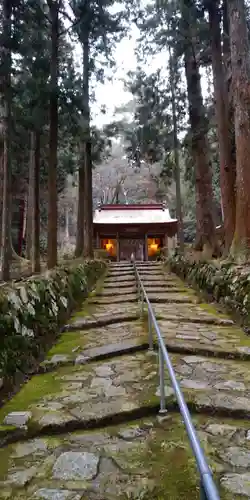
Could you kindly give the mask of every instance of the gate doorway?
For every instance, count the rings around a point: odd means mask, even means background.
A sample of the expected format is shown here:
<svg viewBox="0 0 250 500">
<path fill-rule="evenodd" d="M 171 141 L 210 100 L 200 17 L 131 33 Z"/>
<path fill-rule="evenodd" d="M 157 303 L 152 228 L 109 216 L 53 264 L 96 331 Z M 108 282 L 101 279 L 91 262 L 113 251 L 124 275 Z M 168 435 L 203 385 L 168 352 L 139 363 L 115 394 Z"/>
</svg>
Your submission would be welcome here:
<svg viewBox="0 0 250 500">
<path fill-rule="evenodd" d="M 119 260 L 122 261 L 130 261 L 132 253 L 134 256 L 135 260 L 140 261 L 144 261 L 145 259 L 145 240 L 143 239 L 129 239 L 125 238 L 127 239 L 120 239 L 119 244 Z"/>
</svg>

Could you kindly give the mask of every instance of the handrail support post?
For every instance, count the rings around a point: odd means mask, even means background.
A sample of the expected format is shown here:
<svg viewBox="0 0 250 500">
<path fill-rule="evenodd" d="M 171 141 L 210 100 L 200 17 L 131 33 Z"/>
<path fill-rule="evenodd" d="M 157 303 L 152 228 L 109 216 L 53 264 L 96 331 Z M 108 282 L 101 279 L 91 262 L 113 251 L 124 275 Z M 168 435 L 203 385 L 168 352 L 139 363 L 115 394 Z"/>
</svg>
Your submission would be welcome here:
<svg viewBox="0 0 250 500">
<path fill-rule="evenodd" d="M 152 324 L 152 320 L 151 315 L 149 309 L 148 310 L 148 327 L 149 343 L 149 349 L 152 350 L 153 350 L 153 337 Z"/>
<path fill-rule="evenodd" d="M 163 354 L 160 344 L 159 347 L 159 368 L 160 388 L 160 413 L 166 413 L 166 409 L 165 392 L 165 379 L 164 360 Z"/>
<path fill-rule="evenodd" d="M 141 303 L 140 308 L 141 306 L 140 315 L 141 313 L 141 318 L 143 318 L 144 314 L 144 295 L 142 290 L 141 297 Z"/>
<path fill-rule="evenodd" d="M 208 500 L 207 497 L 206 493 L 203 486 L 202 481 L 200 483 L 200 500 Z"/>
</svg>

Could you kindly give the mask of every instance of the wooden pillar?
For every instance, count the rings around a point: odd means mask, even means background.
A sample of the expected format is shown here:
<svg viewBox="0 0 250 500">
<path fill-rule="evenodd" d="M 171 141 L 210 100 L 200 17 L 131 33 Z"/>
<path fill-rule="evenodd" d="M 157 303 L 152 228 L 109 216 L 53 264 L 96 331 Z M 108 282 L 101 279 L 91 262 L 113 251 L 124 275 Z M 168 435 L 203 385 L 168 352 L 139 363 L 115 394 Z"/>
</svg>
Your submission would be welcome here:
<svg viewBox="0 0 250 500">
<path fill-rule="evenodd" d="M 96 248 L 99 249 L 100 243 L 100 239 L 98 231 L 96 234 Z"/>
<path fill-rule="evenodd" d="M 116 247 L 117 251 L 117 261 L 118 263 L 120 259 L 119 252 L 119 233 L 117 233 L 116 238 L 117 243 Z"/>
<path fill-rule="evenodd" d="M 168 257 L 168 236 L 166 233 L 164 236 L 164 253 L 165 257 Z"/>
<path fill-rule="evenodd" d="M 148 236 L 146 232 L 145 237 L 145 261 L 148 261 L 148 244 L 147 240 Z"/>
</svg>

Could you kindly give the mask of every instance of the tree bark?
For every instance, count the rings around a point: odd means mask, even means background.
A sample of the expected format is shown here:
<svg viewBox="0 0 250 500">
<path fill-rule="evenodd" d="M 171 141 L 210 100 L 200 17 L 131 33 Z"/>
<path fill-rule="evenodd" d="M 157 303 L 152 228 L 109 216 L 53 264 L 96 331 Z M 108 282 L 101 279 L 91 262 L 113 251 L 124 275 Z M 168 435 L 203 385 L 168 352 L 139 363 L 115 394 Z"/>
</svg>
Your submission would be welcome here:
<svg viewBox="0 0 250 500">
<path fill-rule="evenodd" d="M 92 165 L 91 146 L 90 123 L 89 89 L 89 81 L 90 75 L 89 60 L 90 56 L 89 51 L 89 39 L 87 29 L 83 44 L 83 115 L 84 137 L 83 151 L 84 157 L 84 218 L 85 222 L 84 227 L 84 249 L 83 253 L 84 257 L 91 258 L 93 257 L 93 217 L 92 184 Z"/>
<path fill-rule="evenodd" d="M 65 242 L 68 243 L 70 239 L 69 232 L 69 209 L 68 205 L 66 206 L 65 207 Z"/>
<path fill-rule="evenodd" d="M 231 58 L 232 74 L 232 83 L 234 102 L 234 114 L 235 130 L 236 152 L 236 220 L 234 237 L 231 248 L 231 252 L 233 256 L 240 260 L 248 260 L 250 255 L 250 170 L 249 166 L 250 152 L 250 58 L 248 32 L 246 20 L 244 0 L 229 0 L 228 4 L 230 35 Z"/>
<path fill-rule="evenodd" d="M 18 242 L 18 252 L 19 256 L 22 256 L 23 243 L 24 231 L 24 225 L 25 207 L 25 199 L 24 197 L 20 199 L 20 211 L 19 209 L 20 216 L 19 223 Z"/>
<path fill-rule="evenodd" d="M 34 225 L 33 223 L 34 217 L 34 181 L 35 159 L 35 136 L 34 131 L 30 131 L 30 148 L 29 169 L 28 192 L 27 214 L 26 231 L 26 258 L 30 261 L 32 258 L 33 248 L 32 249 Z"/>
<path fill-rule="evenodd" d="M 170 82 L 171 92 L 172 120 L 173 128 L 174 164 L 175 162 L 175 172 L 176 194 L 176 207 L 178 222 L 178 238 L 179 242 L 180 252 L 182 255 L 184 252 L 184 238 L 183 223 L 182 204 L 181 193 L 180 170 L 179 155 L 178 132 L 177 122 L 176 105 L 176 95 L 175 91 L 177 68 L 175 56 L 171 54 L 171 50 L 169 45 Z"/>
<path fill-rule="evenodd" d="M 220 182 L 222 202 L 224 233 L 225 243 L 224 254 L 228 255 L 233 238 L 235 226 L 235 192 L 236 166 L 232 153 L 231 128 L 229 107 L 228 90 L 226 86 L 225 73 L 223 69 L 220 21 L 219 0 L 210 0 L 208 4 L 209 19 L 211 39 L 213 79 L 214 83 L 215 100 L 216 106 L 215 105 L 218 133 L 220 163 Z"/>
<path fill-rule="evenodd" d="M 51 26 L 51 63 L 50 76 L 51 80 L 50 99 L 50 110 L 49 151 L 48 193 L 48 249 L 47 264 L 49 269 L 57 265 L 57 159 L 58 137 L 58 59 L 59 37 L 59 11 L 61 0 L 47 0 L 50 12 Z"/>
<path fill-rule="evenodd" d="M 2 242 L 2 221 L 3 201 L 3 190 L 4 170 L 4 132 L 3 125 L 1 122 L 0 141 L 0 194 L 1 192 L 0 201 L 0 242 Z"/>
<path fill-rule="evenodd" d="M 40 262 L 40 159 L 41 153 L 40 136 L 40 132 L 36 130 L 35 135 L 35 140 L 34 163 L 34 217 L 33 238 L 32 245 L 33 249 L 32 258 L 32 268 L 33 272 L 39 273 L 41 269 Z"/>
<path fill-rule="evenodd" d="M 10 46 L 11 40 L 11 25 L 12 3 L 10 0 L 3 0 L 3 45 L 2 49 L 3 83 L 4 111 L 4 142 L 3 165 L 4 176 L 3 185 L 3 198 L 2 221 L 1 260 L 1 276 L 3 281 L 8 281 L 10 277 L 11 247 L 11 220 L 12 198 L 12 186 L 11 157 L 11 50 Z"/>
<path fill-rule="evenodd" d="M 75 253 L 75 257 L 79 257 L 83 255 L 84 247 L 84 208 L 85 204 L 84 201 L 85 191 L 84 184 L 85 186 L 84 180 L 85 182 L 84 161 L 83 153 L 81 150 L 80 155 L 80 164 L 79 168 L 78 187 L 78 202 L 77 225 L 76 246 Z"/>
<path fill-rule="evenodd" d="M 196 204 L 196 241 L 195 248 L 200 251 L 204 249 L 215 255 L 219 252 L 215 228 L 211 162 L 209 158 L 208 143 L 207 139 L 208 125 L 205 113 L 202 96 L 198 64 L 196 58 L 196 49 L 192 37 L 192 13 L 193 4 L 192 0 L 183 0 L 182 5 L 183 9 L 182 14 L 183 26 L 185 34 L 185 47 L 184 51 L 185 67 L 189 108 L 189 117 L 191 129 L 192 143 L 192 154 L 194 162 L 195 170 Z"/>
</svg>

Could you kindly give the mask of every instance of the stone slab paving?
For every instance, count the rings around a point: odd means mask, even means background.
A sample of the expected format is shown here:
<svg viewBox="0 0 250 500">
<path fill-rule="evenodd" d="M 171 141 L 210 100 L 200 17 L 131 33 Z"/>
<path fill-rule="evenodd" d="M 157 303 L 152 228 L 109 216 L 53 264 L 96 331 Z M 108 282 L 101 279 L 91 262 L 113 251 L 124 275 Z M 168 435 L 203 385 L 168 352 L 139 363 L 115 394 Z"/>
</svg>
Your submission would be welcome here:
<svg viewBox="0 0 250 500">
<path fill-rule="evenodd" d="M 134 274 L 130 274 L 132 275 L 126 275 L 122 276 L 118 275 L 117 276 L 107 277 L 104 281 L 104 285 L 111 286 L 109 285 L 117 286 L 117 284 L 127 284 L 131 285 L 131 283 L 135 283 L 135 278 Z"/>
<path fill-rule="evenodd" d="M 249 362 L 236 361 L 198 356 L 185 356 L 173 354 L 171 359 L 187 401 L 200 410 L 207 411 L 214 411 L 218 413 L 233 414 L 249 418 L 250 414 L 250 381 Z"/>
<path fill-rule="evenodd" d="M 153 292 L 149 289 L 147 294 L 149 299 L 152 303 L 164 303 L 164 304 L 169 302 L 172 303 L 188 303 L 197 302 L 197 298 L 194 294 L 173 292 L 171 290 L 168 292 L 163 292 L 159 291 L 157 292 Z"/>
<path fill-rule="evenodd" d="M 233 356 L 240 358 L 250 359 L 250 339 L 245 336 L 241 329 L 235 326 L 219 324 L 194 323 L 194 322 L 177 321 L 175 317 L 171 320 L 157 320 L 162 334 L 168 346 L 174 349 L 189 349 L 195 352 L 203 351 L 206 355 L 210 353 L 216 355 L 222 354 L 222 357 L 229 357 Z"/>
<path fill-rule="evenodd" d="M 42 365 L 44 366 L 50 364 L 54 365 L 59 364 L 63 364 L 62 361 L 77 360 L 79 355 L 91 358 L 104 355 L 105 351 L 109 354 L 113 352 L 114 354 L 119 351 L 132 349 L 136 346 L 138 347 L 143 344 L 147 345 L 148 337 L 143 324 L 138 320 L 133 322 L 126 322 L 110 324 L 106 328 L 100 327 L 93 328 L 71 332 L 67 332 L 62 335 L 55 346 L 49 352 L 46 360 Z M 63 356 L 62 360 L 57 356 Z"/>
<path fill-rule="evenodd" d="M 163 418 L 149 418 L 111 427 L 102 428 L 92 431 L 70 433 L 53 437 L 42 437 L 13 444 L 0 451 L 0 483 L 1 489 L 0 498 L 18 500 L 79 500 L 90 499 L 94 500 L 137 499 L 199 500 L 198 475 L 181 419 L 174 413 Z M 202 417 L 195 417 L 194 422 L 199 432 L 199 436 L 219 485 L 221 500 L 245 499 L 250 497 L 249 467 L 250 462 L 249 422 L 223 421 Z"/>
<path fill-rule="evenodd" d="M 205 304 L 199 303 L 199 305 L 194 303 L 186 304 L 178 304 L 164 303 L 162 304 L 154 304 L 153 308 L 157 317 L 159 318 L 166 319 L 170 318 L 172 320 L 174 319 L 181 322 L 184 321 L 199 322 L 203 323 L 208 322 L 223 324 L 234 325 L 234 321 L 230 318 L 224 314 L 219 313 L 213 306 Z"/>
<path fill-rule="evenodd" d="M 128 271 L 126 270 L 115 270 L 107 274 L 107 278 L 122 278 L 133 277 L 134 279 L 134 270 L 132 269 Z"/>
<path fill-rule="evenodd" d="M 136 293 L 136 286 L 131 286 L 131 285 L 128 287 L 115 287 L 109 288 L 111 287 L 105 287 L 105 289 L 95 295 L 97 297 L 101 296 L 104 297 L 112 297 L 120 295 L 126 295 L 130 296 L 131 294 L 135 295 Z"/>
<path fill-rule="evenodd" d="M 164 294 L 168 293 L 172 294 L 173 293 L 183 293 L 187 292 L 187 288 L 183 286 L 182 287 L 180 286 L 175 285 L 174 283 L 169 286 L 166 287 L 166 284 L 158 285 L 160 284 L 149 284 L 144 282 L 144 287 L 147 293 L 155 294 L 160 293 L 164 293 Z"/>
<path fill-rule="evenodd" d="M 117 304 L 110 300 L 109 303 L 104 305 L 97 301 L 96 304 L 93 304 L 94 300 L 91 302 L 93 303 L 89 302 L 87 310 L 81 310 L 75 315 L 72 318 L 68 325 L 65 326 L 65 330 L 75 330 L 91 326 L 100 326 L 108 324 L 113 322 L 117 322 L 137 319 L 139 317 L 139 313 L 137 301 L 133 303 L 121 302 Z"/>
<path fill-rule="evenodd" d="M 94 421 L 108 419 L 115 415 L 124 414 L 138 411 L 142 406 L 148 408 L 157 406 L 157 399 L 154 395 L 157 385 L 154 380 L 155 387 L 152 394 L 151 379 L 155 377 L 157 372 L 155 353 L 150 356 L 146 353 L 138 353 L 131 355 L 123 356 L 102 362 L 87 364 L 84 357 L 80 356 L 76 366 L 58 368 L 53 372 L 35 376 L 26 384 L 16 396 L 0 410 L 0 424 L 15 426 L 15 412 L 29 412 L 29 418 L 25 425 L 24 433 L 37 432 L 50 427 L 61 429 L 66 425 L 84 426 L 94 425 Z M 146 386 L 142 383 L 145 379 L 149 381 Z M 17 427 L 23 427 L 18 420 Z"/>
<path fill-rule="evenodd" d="M 79 366 L 57 368 L 54 372 L 36 376 L 27 383 L 15 397 L 0 410 L 0 422 L 5 425 L 15 425 L 13 412 L 29 412 L 29 418 L 26 423 L 27 433 L 35 431 L 37 433 L 44 429 L 62 429 L 66 426 L 85 427 L 93 425 L 93 421 L 102 421 L 121 414 L 136 414 L 142 408 L 146 411 L 159 405 L 158 370 L 156 353 L 142 352 L 110 359 L 106 361 L 88 364 L 86 358 L 79 356 Z M 197 411 L 224 413 L 244 418 L 250 418 L 250 378 L 249 363 L 196 356 L 190 356 L 171 354 L 171 358 L 188 404 Z M 166 373 L 166 404 L 171 409 L 176 402 Z"/>
<path fill-rule="evenodd" d="M 104 281 L 100 297 L 100 286 L 72 319 L 42 365 L 41 370 L 50 371 L 32 377 L 16 396 L 0 410 L 0 499 L 95 500 L 129 499 L 134 500 L 199 500 L 199 490 L 195 465 L 180 418 L 173 413 L 176 403 L 167 374 L 165 380 L 166 405 L 169 411 L 166 416 L 155 418 L 159 405 L 158 356 L 147 349 L 147 318 L 139 319 L 139 308 L 134 290 L 135 278 L 131 266 L 114 264 Z M 250 339 L 227 317 L 211 306 L 200 304 L 194 293 L 173 275 L 163 273 L 160 264 L 141 266 L 141 274 L 150 296 L 178 378 L 186 400 L 190 407 L 204 449 L 220 486 L 221 499 L 228 500 L 250 498 L 250 363 Z M 227 359 L 231 356 L 245 356 L 246 359 Z M 131 421 L 143 416 L 143 420 Z M 235 420 L 224 420 L 230 416 Z"/>
<path fill-rule="evenodd" d="M 132 287 L 135 283 L 134 277 L 130 282 L 129 280 L 123 281 L 118 280 L 114 281 L 113 279 L 109 281 L 107 279 L 104 283 L 105 286 L 108 286 L 109 291 L 110 290 L 117 289 L 119 286 L 119 289 L 123 288 L 127 289 L 126 288 Z"/>
<path fill-rule="evenodd" d="M 109 305 L 112 300 L 113 305 L 114 304 L 122 304 L 132 302 L 136 302 L 137 300 L 137 296 L 134 292 L 134 294 L 129 294 L 111 295 L 105 296 L 104 293 L 101 297 L 97 297 L 90 300 L 90 303 L 96 305 L 102 304 L 103 305 Z"/>
</svg>

